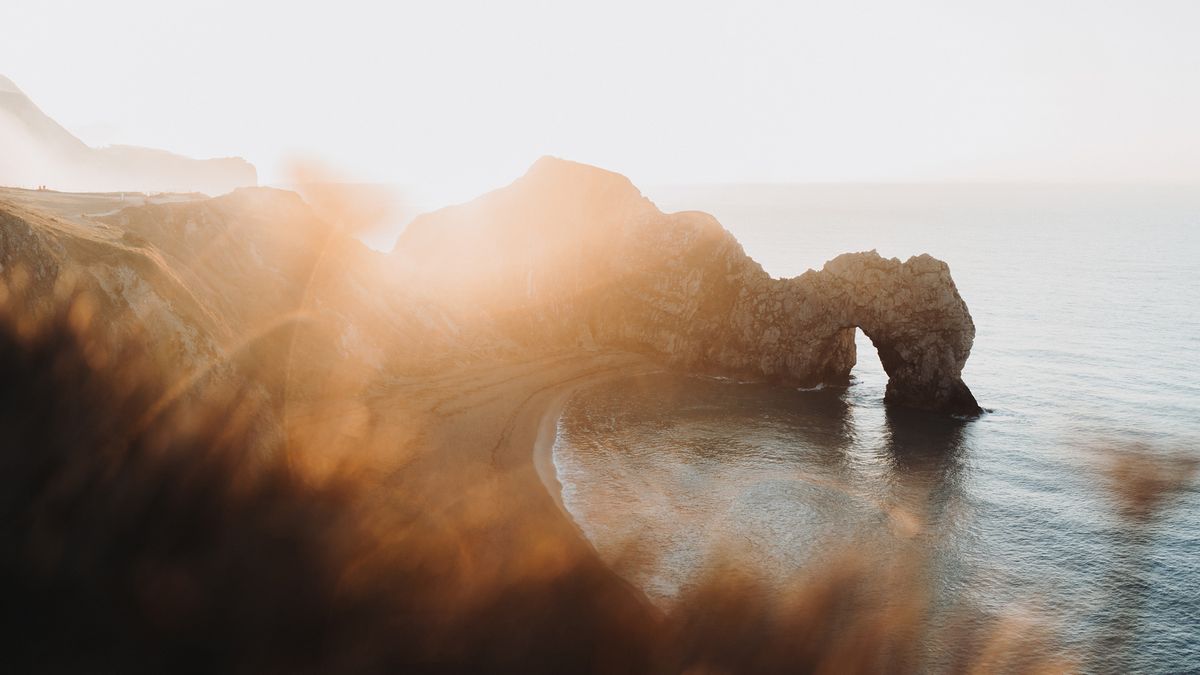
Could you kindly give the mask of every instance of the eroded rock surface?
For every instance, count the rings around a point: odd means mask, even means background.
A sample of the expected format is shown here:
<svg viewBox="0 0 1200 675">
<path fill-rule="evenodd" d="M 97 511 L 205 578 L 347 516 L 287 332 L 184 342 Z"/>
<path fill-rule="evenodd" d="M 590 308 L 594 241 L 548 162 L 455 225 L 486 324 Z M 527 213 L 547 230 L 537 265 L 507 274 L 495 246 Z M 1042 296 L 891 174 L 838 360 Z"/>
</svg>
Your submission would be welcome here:
<svg viewBox="0 0 1200 675">
<path fill-rule="evenodd" d="M 544 157 L 515 183 L 470 202 L 418 217 L 402 235 L 392 255 L 406 282 L 458 309 L 462 325 L 489 323 L 513 340 L 526 345 L 559 344 L 602 345 L 646 352 L 681 368 L 808 386 L 846 381 L 855 362 L 854 327 L 861 328 L 874 342 L 889 380 L 886 397 L 891 404 L 954 414 L 976 414 L 981 410 L 960 375 L 974 340 L 974 324 L 945 264 L 925 254 L 902 262 L 872 252 L 845 254 L 794 279 L 772 279 L 713 217 L 699 212 L 662 213 L 622 175 L 571 162 Z"/>
</svg>

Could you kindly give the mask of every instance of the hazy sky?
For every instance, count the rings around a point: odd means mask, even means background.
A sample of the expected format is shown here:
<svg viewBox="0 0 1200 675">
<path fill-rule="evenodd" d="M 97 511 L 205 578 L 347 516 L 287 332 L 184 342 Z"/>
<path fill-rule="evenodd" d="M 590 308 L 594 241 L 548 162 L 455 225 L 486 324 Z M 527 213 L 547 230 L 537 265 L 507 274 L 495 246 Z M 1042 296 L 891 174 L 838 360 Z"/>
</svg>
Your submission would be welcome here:
<svg viewBox="0 0 1200 675">
<path fill-rule="evenodd" d="M 280 182 L 289 156 L 320 157 L 352 179 L 414 183 L 456 198 L 510 180 L 541 154 L 554 154 L 619 170 L 640 183 L 744 181 L 1098 180 L 1200 181 L 1200 1 L 1126 1 L 727 2 L 334 2 L 320 3 L 4 0 L 0 5 L 0 69 L 63 125 L 91 144 L 130 143 L 169 149 L 195 156 L 242 155 L 257 164 L 264 182 Z"/>
</svg>

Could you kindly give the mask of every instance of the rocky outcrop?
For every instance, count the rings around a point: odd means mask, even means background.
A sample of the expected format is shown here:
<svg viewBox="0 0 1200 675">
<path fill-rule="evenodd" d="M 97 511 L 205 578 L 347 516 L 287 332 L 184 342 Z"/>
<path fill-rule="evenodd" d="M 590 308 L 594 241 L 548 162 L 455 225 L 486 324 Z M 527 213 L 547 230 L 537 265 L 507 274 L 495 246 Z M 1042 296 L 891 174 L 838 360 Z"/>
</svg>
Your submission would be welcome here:
<svg viewBox="0 0 1200 675">
<path fill-rule="evenodd" d="M 843 255 L 794 279 L 772 279 L 710 215 L 694 212 L 663 214 L 623 176 L 584 165 L 545 157 L 515 183 L 470 202 L 418 217 L 401 236 L 391 256 L 406 282 L 457 307 L 462 324 L 488 322 L 513 340 L 528 345 L 592 344 L 643 351 L 682 368 L 806 386 L 845 382 L 856 360 L 853 330 L 860 327 L 873 341 L 889 378 L 887 402 L 898 405 L 954 414 L 976 414 L 981 410 L 960 376 L 974 339 L 974 325 L 944 263 L 923 254 L 903 263 L 871 252 Z"/>
<path fill-rule="evenodd" d="M 820 366 L 826 380 L 843 378 L 855 362 L 853 327 L 861 329 L 874 345 L 889 380 L 884 400 L 895 405 L 965 415 L 975 415 L 982 411 L 960 376 L 974 341 L 975 328 L 966 305 L 958 293 L 947 264 L 924 253 L 902 263 L 896 259 L 886 259 L 873 252 L 844 254 L 827 263 L 820 272 L 810 271 L 797 278 L 775 283 L 783 285 L 785 296 L 810 298 L 808 312 L 775 317 L 785 328 L 781 331 L 788 335 L 787 348 L 801 353 L 805 337 L 833 336 L 811 342 L 820 348 L 810 351 L 808 363 Z"/>
</svg>

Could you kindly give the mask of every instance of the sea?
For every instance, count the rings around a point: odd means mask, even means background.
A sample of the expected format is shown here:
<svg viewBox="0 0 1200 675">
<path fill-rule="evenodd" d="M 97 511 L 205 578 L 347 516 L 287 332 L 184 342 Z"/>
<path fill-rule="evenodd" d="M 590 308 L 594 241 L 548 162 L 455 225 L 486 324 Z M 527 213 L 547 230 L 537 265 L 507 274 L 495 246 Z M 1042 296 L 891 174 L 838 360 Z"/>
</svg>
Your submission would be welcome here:
<svg viewBox="0 0 1200 675">
<path fill-rule="evenodd" d="M 982 617 L 1021 616 L 1036 622 L 1084 672 L 1200 672 L 1200 487 L 1195 477 L 1165 493 L 1151 512 L 1136 516 L 1123 508 L 1121 481 L 1110 471 L 1115 455 L 1180 459 L 1172 476 L 1186 478 L 1187 458 L 1200 459 L 1200 187 L 1166 185 L 701 185 L 652 188 L 644 191 L 663 211 L 700 210 L 714 214 L 771 276 L 793 277 L 844 252 L 871 250 L 903 260 L 924 252 L 946 261 L 978 329 L 963 378 L 987 413 L 968 421 L 889 410 L 883 402 L 886 379 L 870 341 L 858 332 L 858 359 L 849 386 L 810 390 L 666 373 L 605 382 L 577 393 L 564 408 L 553 453 L 566 507 L 586 536 L 613 568 L 665 608 L 713 570 L 721 551 L 735 550 L 768 583 L 785 584 L 835 545 L 882 546 L 899 538 L 925 548 L 938 606 L 971 607 Z"/>
</svg>

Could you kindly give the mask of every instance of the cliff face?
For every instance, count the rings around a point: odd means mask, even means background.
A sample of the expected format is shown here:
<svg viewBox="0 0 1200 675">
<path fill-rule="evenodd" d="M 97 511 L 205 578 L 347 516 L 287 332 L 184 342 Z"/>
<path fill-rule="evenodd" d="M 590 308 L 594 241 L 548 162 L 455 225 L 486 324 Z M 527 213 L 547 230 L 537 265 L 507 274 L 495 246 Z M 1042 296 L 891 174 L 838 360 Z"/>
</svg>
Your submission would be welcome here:
<svg viewBox="0 0 1200 675">
<path fill-rule="evenodd" d="M 0 194 L 0 293 L 20 292 L 24 309 L 31 312 L 82 291 L 105 343 L 114 347 L 148 341 L 155 347 L 151 356 L 166 378 L 188 384 L 185 393 L 208 387 L 235 391 L 257 411 L 254 424 L 265 449 L 286 427 L 299 434 L 313 428 L 326 434 L 343 428 L 313 416 L 324 400 L 354 400 L 388 377 L 442 366 L 456 354 L 476 353 L 478 345 L 459 333 L 438 306 L 389 283 L 385 257 L 318 219 L 295 193 L 253 187 L 212 199 L 126 208 L 109 216 L 68 220 L 28 205 L 17 190 Z M 92 199 L 104 205 L 114 200 L 105 195 L 76 195 L 75 206 Z"/>
<path fill-rule="evenodd" d="M 300 396 L 337 386 L 367 384 L 381 377 L 429 372 L 457 362 L 513 353 L 517 346 L 486 323 L 458 324 L 444 299 L 429 298 L 394 277 L 391 260 L 317 217 L 297 193 L 265 188 L 244 188 L 220 197 L 119 208 L 122 200 L 112 195 L 0 190 L 0 286 L 18 269 L 36 298 L 55 298 L 60 288 L 84 290 L 100 306 L 97 311 L 117 342 L 130 330 L 148 333 L 178 370 L 201 371 L 231 367 L 252 373 L 257 381 L 279 386 L 278 375 L 286 371 L 289 385 Z M 105 213 L 109 215 L 64 217 L 68 213 Z"/>
<path fill-rule="evenodd" d="M 227 322 L 202 304 L 155 249 L 131 243 L 121 231 L 101 226 L 85 227 L 6 200 L 0 202 L 0 281 L 23 286 L 31 298 L 61 300 L 64 294 L 78 290 L 88 292 L 92 301 L 98 303 L 96 314 L 105 318 L 104 326 L 110 338 L 117 342 L 130 332 L 142 331 L 152 336 L 166 358 L 194 367 L 216 362 L 221 351 L 221 336 L 227 332 Z"/>
<path fill-rule="evenodd" d="M 412 294 L 386 274 L 387 259 L 319 218 L 296 193 L 268 188 L 247 188 L 213 199 L 132 207 L 96 221 L 122 233 L 124 242 L 154 251 L 204 306 L 225 322 L 224 341 L 230 350 L 253 349 L 258 367 L 270 370 L 289 369 L 293 379 L 320 389 L 329 379 L 362 380 L 387 372 L 412 372 L 419 363 L 465 348 L 437 304 Z"/>
<path fill-rule="evenodd" d="M 953 414 L 976 414 L 981 410 L 960 376 L 974 339 L 974 325 L 945 264 L 923 254 L 904 263 L 869 253 L 846 254 L 794 279 L 773 280 L 710 215 L 693 212 L 663 214 L 621 175 L 547 157 L 512 185 L 469 202 L 417 218 L 400 238 L 392 254 L 406 281 L 463 309 L 463 322 L 492 321 L 501 333 L 522 344 L 595 344 L 647 352 L 684 369 L 766 379 L 803 386 L 845 382 L 856 359 L 853 332 L 857 326 L 872 339 L 889 379 L 888 403 Z"/>
</svg>

